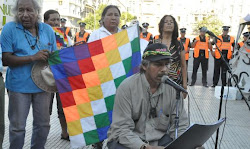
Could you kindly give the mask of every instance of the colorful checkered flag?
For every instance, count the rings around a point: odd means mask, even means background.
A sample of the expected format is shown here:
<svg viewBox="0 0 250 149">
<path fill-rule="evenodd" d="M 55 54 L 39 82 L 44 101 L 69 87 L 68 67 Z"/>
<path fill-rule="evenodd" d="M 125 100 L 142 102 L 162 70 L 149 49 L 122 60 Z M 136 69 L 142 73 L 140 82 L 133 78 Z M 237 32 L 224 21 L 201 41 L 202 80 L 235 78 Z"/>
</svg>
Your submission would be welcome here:
<svg viewBox="0 0 250 149">
<path fill-rule="evenodd" d="M 53 53 L 48 60 L 55 79 L 57 87 L 61 100 L 69 132 L 71 147 L 76 148 L 100 142 L 107 138 L 107 132 L 112 121 L 112 113 L 114 102 L 115 93 L 117 88 L 124 79 L 138 72 L 141 60 L 140 41 L 138 30 L 138 26 L 135 25 L 120 32 L 92 42 L 62 49 Z"/>
</svg>

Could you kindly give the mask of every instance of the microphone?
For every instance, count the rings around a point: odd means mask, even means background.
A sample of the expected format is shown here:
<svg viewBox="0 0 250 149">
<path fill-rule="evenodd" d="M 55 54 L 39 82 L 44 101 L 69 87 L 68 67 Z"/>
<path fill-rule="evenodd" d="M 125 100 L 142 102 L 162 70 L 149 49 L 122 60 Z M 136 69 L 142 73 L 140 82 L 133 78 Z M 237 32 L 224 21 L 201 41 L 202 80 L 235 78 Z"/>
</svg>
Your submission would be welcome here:
<svg viewBox="0 0 250 149">
<path fill-rule="evenodd" d="M 164 75 L 161 80 L 162 83 L 164 83 L 168 84 L 176 89 L 176 90 L 181 91 L 185 93 L 188 93 L 183 87 L 179 85 L 168 77 L 169 76 Z"/>
<path fill-rule="evenodd" d="M 211 36 L 216 38 L 216 39 L 221 41 L 222 43 L 222 40 L 216 36 L 213 32 L 209 31 L 206 27 L 204 27 L 204 31 Z"/>
</svg>

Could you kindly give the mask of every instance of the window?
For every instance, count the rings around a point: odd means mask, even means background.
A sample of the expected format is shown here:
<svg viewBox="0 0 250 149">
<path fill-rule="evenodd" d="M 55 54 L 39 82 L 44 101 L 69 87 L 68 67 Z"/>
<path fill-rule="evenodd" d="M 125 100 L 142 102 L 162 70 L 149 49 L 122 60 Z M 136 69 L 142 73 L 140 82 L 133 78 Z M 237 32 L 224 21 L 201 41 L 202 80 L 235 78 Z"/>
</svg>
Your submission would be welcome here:
<svg viewBox="0 0 250 149">
<path fill-rule="evenodd" d="M 178 17 L 178 21 L 179 23 L 181 19 L 179 15 Z"/>
<path fill-rule="evenodd" d="M 198 17 L 196 15 L 195 19 L 196 23 L 198 21 Z"/>
</svg>

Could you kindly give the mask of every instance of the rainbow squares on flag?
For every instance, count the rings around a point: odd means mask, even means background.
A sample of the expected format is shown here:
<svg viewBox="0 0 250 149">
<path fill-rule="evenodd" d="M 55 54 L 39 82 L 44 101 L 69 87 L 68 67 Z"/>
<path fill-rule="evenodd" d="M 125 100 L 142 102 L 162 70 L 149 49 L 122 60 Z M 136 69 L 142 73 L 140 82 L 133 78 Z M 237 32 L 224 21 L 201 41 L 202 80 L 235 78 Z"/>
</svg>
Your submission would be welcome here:
<svg viewBox="0 0 250 149">
<path fill-rule="evenodd" d="M 63 47 L 67 47 L 69 44 L 68 39 L 66 35 L 65 33 L 64 35 L 64 29 L 62 28 L 57 27 L 53 27 L 53 29 L 55 33 L 57 45 L 57 49 L 61 49 Z"/>
<path fill-rule="evenodd" d="M 49 63 L 54 76 L 62 104 L 68 127 L 71 143 L 71 147 L 75 148 L 92 144 L 102 141 L 107 138 L 107 132 L 112 121 L 112 113 L 116 89 L 124 79 L 138 72 L 141 60 L 139 35 L 138 32 L 138 26 L 135 25 L 120 32 L 90 43 L 67 48 L 54 52 L 49 59 Z"/>
</svg>

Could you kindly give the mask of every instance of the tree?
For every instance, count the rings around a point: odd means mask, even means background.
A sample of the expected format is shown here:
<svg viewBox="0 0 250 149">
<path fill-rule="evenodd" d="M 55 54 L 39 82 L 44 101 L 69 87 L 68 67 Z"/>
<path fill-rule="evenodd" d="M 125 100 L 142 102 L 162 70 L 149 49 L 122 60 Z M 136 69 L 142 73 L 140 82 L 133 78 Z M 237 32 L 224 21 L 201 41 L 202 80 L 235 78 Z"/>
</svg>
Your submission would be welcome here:
<svg viewBox="0 0 250 149">
<path fill-rule="evenodd" d="M 202 21 L 198 21 L 196 25 L 194 27 L 194 32 L 199 33 L 199 28 L 201 27 L 205 27 L 203 26 L 207 27 L 207 29 L 211 31 L 216 35 L 217 35 L 221 34 L 222 30 L 222 25 L 223 25 L 222 21 L 217 18 L 216 16 L 211 15 L 209 16 L 208 17 L 203 19 Z"/>
<path fill-rule="evenodd" d="M 83 21 L 86 23 L 86 29 L 88 29 L 92 30 L 96 29 L 100 27 L 99 22 L 99 21 L 101 18 L 101 16 L 102 12 L 107 5 L 102 4 L 98 7 L 97 11 L 96 9 L 94 14 L 90 13 L 92 14 L 89 14 L 86 18 L 85 17 Z"/>
<path fill-rule="evenodd" d="M 92 30 L 96 29 L 100 27 L 99 22 L 99 21 L 101 18 L 102 13 L 104 9 L 107 5 L 102 4 L 98 7 L 97 11 L 96 9 L 94 14 L 90 13 L 92 14 L 90 14 L 83 20 L 86 24 L 86 29 L 88 29 Z M 126 23 L 126 22 L 130 22 L 132 20 L 136 18 L 136 17 L 127 12 L 122 12 L 120 20 L 120 26 L 122 23 L 122 25 Z"/>
<path fill-rule="evenodd" d="M 132 20 L 136 19 L 136 16 L 134 16 L 131 14 L 127 12 L 122 12 L 120 20 L 121 20 L 120 23 L 121 26 L 127 23 L 127 22 L 131 22 Z"/>
</svg>

